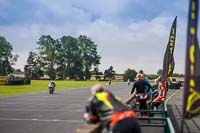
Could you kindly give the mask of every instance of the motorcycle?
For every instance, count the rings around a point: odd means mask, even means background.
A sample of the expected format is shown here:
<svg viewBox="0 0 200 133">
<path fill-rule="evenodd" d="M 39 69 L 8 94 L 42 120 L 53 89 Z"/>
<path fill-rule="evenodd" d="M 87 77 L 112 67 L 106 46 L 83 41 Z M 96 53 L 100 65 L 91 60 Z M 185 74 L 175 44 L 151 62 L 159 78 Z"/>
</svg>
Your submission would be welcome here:
<svg viewBox="0 0 200 133">
<path fill-rule="evenodd" d="M 152 93 L 152 101 L 157 98 L 159 94 L 159 90 L 158 89 L 154 89 Z"/>
<path fill-rule="evenodd" d="M 53 94 L 54 92 L 54 87 L 49 87 L 49 94 Z"/>
<path fill-rule="evenodd" d="M 153 90 L 152 97 L 152 101 L 158 97 L 159 95 L 159 91 L 160 90 L 157 89 Z M 154 110 L 158 110 L 158 108 L 160 104 L 160 102 L 152 102 L 152 109 Z"/>
<path fill-rule="evenodd" d="M 135 100 L 132 101 L 131 107 L 133 110 L 137 109 L 137 105 L 142 104 L 140 103 L 144 103 L 148 102 L 146 101 L 150 99 L 149 98 L 148 93 L 141 93 L 139 94 L 135 94 L 134 98 L 135 96 Z"/>
</svg>

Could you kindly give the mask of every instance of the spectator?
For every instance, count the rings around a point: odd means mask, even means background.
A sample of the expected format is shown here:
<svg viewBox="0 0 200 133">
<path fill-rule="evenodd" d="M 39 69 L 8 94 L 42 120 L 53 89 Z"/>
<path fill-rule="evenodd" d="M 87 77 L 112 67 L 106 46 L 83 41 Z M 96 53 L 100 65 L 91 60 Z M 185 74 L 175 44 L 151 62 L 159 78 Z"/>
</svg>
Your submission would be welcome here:
<svg viewBox="0 0 200 133">
<path fill-rule="evenodd" d="M 143 70 L 140 70 L 138 73 L 142 75 L 142 79 L 149 83 L 150 85 L 150 82 L 148 78 L 144 76 L 146 75 L 144 74 Z M 152 99 L 152 94 L 153 92 L 151 87 L 148 92 L 148 96 L 149 94 L 151 101 Z M 145 86 L 145 92 L 147 92 L 148 88 L 149 87 Z"/>
<path fill-rule="evenodd" d="M 166 85 L 162 77 L 159 76 L 155 81 L 156 84 L 158 84 L 160 91 L 160 92 L 157 98 L 154 99 L 153 102 L 159 102 L 164 101 L 164 100 L 166 97 Z"/>
</svg>

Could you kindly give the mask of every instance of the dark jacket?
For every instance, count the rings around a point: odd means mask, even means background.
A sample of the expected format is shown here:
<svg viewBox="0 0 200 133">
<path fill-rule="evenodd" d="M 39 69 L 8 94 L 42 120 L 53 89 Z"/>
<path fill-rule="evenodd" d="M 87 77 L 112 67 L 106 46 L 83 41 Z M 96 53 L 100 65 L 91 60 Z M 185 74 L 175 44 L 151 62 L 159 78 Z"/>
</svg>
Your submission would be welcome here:
<svg viewBox="0 0 200 133">
<path fill-rule="evenodd" d="M 135 90 L 136 88 L 136 92 L 137 94 L 140 93 L 146 93 L 150 90 L 151 86 L 149 83 L 144 80 L 139 80 L 135 81 L 135 82 L 132 88 L 131 93 L 132 94 Z M 148 88 L 146 92 L 145 91 L 145 86 L 149 87 Z"/>
<path fill-rule="evenodd" d="M 105 124 L 108 124 L 112 116 L 115 112 L 119 112 L 123 111 L 128 110 L 130 109 L 122 103 L 121 102 L 120 100 L 111 93 L 107 91 L 104 91 L 96 93 L 96 95 L 89 98 L 88 109 L 89 112 L 93 117 L 92 116 L 93 120 L 91 121 L 95 122 L 99 122 L 99 121 Z"/>
</svg>

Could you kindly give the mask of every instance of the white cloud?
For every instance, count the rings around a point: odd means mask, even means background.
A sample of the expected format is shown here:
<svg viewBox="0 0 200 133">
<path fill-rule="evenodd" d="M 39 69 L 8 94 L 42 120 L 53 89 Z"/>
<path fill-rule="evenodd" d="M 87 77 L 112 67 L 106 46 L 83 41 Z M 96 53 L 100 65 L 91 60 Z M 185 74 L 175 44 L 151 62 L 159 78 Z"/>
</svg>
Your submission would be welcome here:
<svg viewBox="0 0 200 133">
<path fill-rule="evenodd" d="M 21 68 L 25 63 L 28 52 L 32 50 L 35 51 L 37 46 L 36 47 L 36 42 L 41 35 L 42 34 L 51 34 L 54 38 L 58 38 L 64 35 L 75 34 L 73 35 L 85 34 L 92 38 L 98 46 L 98 50 L 102 58 L 101 68 L 99 68 L 103 71 L 111 65 L 115 67 L 113 68 L 119 73 L 121 73 L 128 68 L 137 69 L 135 70 L 143 69 L 147 73 L 156 73 L 159 68 L 162 68 L 162 62 L 165 50 L 167 44 L 171 25 L 173 18 L 165 18 L 161 17 L 155 19 L 151 21 L 143 21 L 133 22 L 126 26 L 120 26 L 100 20 L 94 22 L 89 25 L 82 26 L 76 27 L 73 25 L 64 24 L 62 25 L 36 25 L 38 24 L 28 25 L 18 26 L 18 25 L 6 27 L 0 27 L 0 30 L 7 39 L 14 47 L 14 51 L 20 55 L 20 57 L 16 67 Z M 176 57 L 180 60 L 176 61 L 177 63 L 176 67 L 180 67 L 176 69 L 178 72 L 182 72 L 182 68 L 183 61 L 180 61 L 183 57 L 182 53 L 184 52 L 185 39 L 183 39 L 184 34 L 179 28 L 183 29 L 183 27 L 178 27 L 177 32 L 177 37 L 176 44 L 181 46 L 176 46 L 175 53 L 175 61 Z M 179 22 L 183 24 L 185 22 Z"/>
<path fill-rule="evenodd" d="M 126 26 L 120 26 L 100 20 L 93 23 L 88 27 L 86 27 L 79 32 L 81 34 L 85 34 L 91 37 L 98 45 L 99 51 L 102 56 L 102 66 L 103 70 L 108 68 L 111 65 L 113 65 L 117 72 L 122 73 L 126 68 L 130 68 L 138 70 L 143 69 L 148 73 L 156 73 L 158 69 L 162 68 L 162 62 L 164 54 L 168 41 L 170 30 L 170 28 L 174 18 L 157 17 L 151 21 L 143 21 L 133 22 Z M 184 26 L 182 26 L 177 28 L 177 34 L 176 47 L 175 52 L 175 59 L 178 58 L 176 67 L 175 71 L 179 72 L 183 72 L 183 62 L 184 54 L 180 55 L 185 51 L 184 47 L 185 43 L 184 37 L 186 32 Z M 183 25 L 186 24 L 183 22 L 179 22 Z"/>
<path fill-rule="evenodd" d="M 0 25 L 0 35 L 5 36 L 8 41 L 13 45 L 14 51 L 20 55 L 19 61 L 17 63 L 16 68 L 20 68 L 23 69 L 29 51 L 35 51 L 37 46 L 36 42 L 42 34 L 48 34 L 58 39 L 64 35 L 71 35 L 76 37 L 80 34 L 86 34 L 97 44 L 99 53 L 102 57 L 100 69 L 104 72 L 111 64 L 118 73 L 123 73 L 128 68 L 139 70 L 142 69 L 147 73 L 156 73 L 158 69 L 162 68 L 162 62 L 164 54 L 168 41 L 171 24 L 174 18 L 170 17 L 158 16 L 152 19 L 129 21 L 123 20 L 123 23 L 116 23 L 115 20 L 120 18 L 118 15 L 129 6 L 128 5 L 132 0 L 111 0 L 107 1 L 97 0 L 98 1 L 90 0 L 81 0 L 77 1 L 71 0 L 57 0 L 57 1 L 42 0 L 35 2 L 41 4 L 37 8 L 36 12 L 33 13 L 36 17 L 32 23 L 18 23 L 10 25 Z M 175 72 L 184 72 L 184 57 L 186 37 L 186 21 L 178 18 L 177 33 L 176 45 L 174 54 L 176 63 Z M 96 14 L 95 20 L 91 21 L 91 17 Z M 132 2 L 135 3 L 140 2 L 139 0 Z M 137 6 L 133 4 L 133 8 Z"/>
<path fill-rule="evenodd" d="M 16 69 L 21 69 L 23 71 L 24 70 L 24 66 L 25 66 L 28 56 L 28 53 L 31 51 L 17 52 L 14 51 L 13 54 L 15 54 L 19 55 L 19 57 L 17 61 L 16 65 L 12 66 Z"/>
</svg>

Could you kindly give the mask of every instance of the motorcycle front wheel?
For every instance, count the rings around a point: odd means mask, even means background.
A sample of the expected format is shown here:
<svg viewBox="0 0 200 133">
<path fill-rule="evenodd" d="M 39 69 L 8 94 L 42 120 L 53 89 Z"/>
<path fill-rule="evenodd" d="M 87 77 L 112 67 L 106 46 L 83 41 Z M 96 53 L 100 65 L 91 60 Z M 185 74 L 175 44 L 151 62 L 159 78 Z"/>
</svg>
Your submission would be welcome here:
<svg viewBox="0 0 200 133">
<path fill-rule="evenodd" d="M 53 94 L 53 89 L 51 87 L 49 90 L 49 94 Z"/>
</svg>

